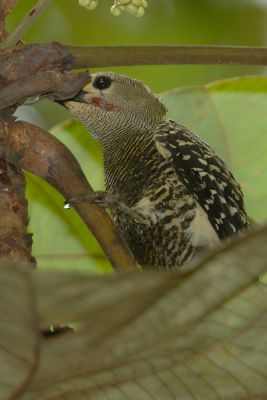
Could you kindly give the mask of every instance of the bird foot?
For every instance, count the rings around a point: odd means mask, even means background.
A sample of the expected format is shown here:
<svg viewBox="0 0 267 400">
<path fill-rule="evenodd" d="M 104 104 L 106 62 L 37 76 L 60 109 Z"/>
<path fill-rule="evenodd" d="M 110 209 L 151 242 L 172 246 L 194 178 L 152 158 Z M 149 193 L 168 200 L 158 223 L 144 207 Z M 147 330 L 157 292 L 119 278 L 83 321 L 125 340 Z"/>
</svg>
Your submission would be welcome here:
<svg viewBox="0 0 267 400">
<path fill-rule="evenodd" d="M 64 208 L 71 208 L 76 204 L 84 202 L 88 202 L 90 203 L 97 204 L 105 208 L 113 208 L 117 205 L 118 201 L 115 195 L 109 193 L 104 191 L 96 191 L 94 192 L 82 194 L 65 201 L 65 205 Z"/>
<path fill-rule="evenodd" d="M 64 208 L 68 209 L 73 207 L 76 204 L 84 202 L 89 202 L 94 204 L 98 204 L 100 206 L 104 208 L 115 209 L 121 212 L 129 217 L 138 223 L 147 225 L 150 223 L 145 216 L 141 213 L 136 210 L 134 210 L 129 207 L 122 202 L 117 199 L 116 195 L 103 191 L 97 191 L 89 193 L 82 194 L 72 198 L 66 201 L 65 202 Z"/>
</svg>

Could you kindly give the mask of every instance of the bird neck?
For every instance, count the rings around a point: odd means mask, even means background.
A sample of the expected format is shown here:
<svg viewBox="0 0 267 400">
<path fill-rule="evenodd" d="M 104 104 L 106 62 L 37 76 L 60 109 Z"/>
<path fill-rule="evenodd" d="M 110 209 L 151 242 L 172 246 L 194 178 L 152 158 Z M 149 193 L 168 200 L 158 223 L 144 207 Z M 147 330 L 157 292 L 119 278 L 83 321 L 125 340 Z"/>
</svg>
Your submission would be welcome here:
<svg viewBox="0 0 267 400">
<path fill-rule="evenodd" d="M 152 149 L 155 149 L 153 129 L 137 133 L 128 133 L 115 139 L 104 144 L 102 143 L 104 158 L 104 169 L 106 190 L 119 194 L 123 198 L 128 197 L 127 193 L 133 198 L 133 192 L 138 197 L 138 192 L 142 186 L 142 180 L 145 180 L 144 171 L 146 171 L 146 163 L 150 154 Z"/>
</svg>

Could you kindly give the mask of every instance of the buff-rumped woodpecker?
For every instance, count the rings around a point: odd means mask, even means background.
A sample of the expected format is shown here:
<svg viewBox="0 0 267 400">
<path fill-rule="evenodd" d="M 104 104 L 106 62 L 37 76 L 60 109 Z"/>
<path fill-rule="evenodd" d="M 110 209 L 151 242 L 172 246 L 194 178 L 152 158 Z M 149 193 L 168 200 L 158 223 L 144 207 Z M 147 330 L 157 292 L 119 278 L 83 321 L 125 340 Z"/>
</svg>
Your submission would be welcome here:
<svg viewBox="0 0 267 400">
<path fill-rule="evenodd" d="M 244 208 L 243 196 L 239 185 L 225 164 L 206 143 L 183 126 L 173 121 L 164 120 L 166 109 L 159 99 L 140 81 L 125 76 L 103 72 L 92 75 L 90 83 L 73 99 L 64 104 L 88 129 L 90 133 L 101 143 L 104 159 L 105 192 L 97 192 L 93 195 L 77 197 L 76 201 L 87 200 L 98 203 L 111 209 L 116 225 L 137 262 L 145 268 L 168 269 L 176 269 L 186 264 L 199 253 L 214 247 L 221 241 L 228 239 L 250 225 Z"/>
</svg>

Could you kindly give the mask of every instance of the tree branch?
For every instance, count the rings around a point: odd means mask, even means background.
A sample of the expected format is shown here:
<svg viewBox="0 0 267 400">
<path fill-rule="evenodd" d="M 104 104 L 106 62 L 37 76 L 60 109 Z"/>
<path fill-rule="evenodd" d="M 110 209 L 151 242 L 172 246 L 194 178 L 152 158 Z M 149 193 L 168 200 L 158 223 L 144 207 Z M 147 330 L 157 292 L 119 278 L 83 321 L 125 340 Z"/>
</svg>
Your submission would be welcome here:
<svg viewBox="0 0 267 400">
<path fill-rule="evenodd" d="M 20 121 L 13 125 L 10 133 L 12 140 L 13 151 L 16 152 L 23 149 L 23 155 L 21 161 L 22 167 L 45 180 L 55 188 L 67 199 L 75 196 L 80 193 L 93 192 L 77 161 L 69 150 L 59 141 L 54 136 L 38 127 L 28 123 Z M 136 269 L 135 263 L 128 250 L 111 221 L 107 214 L 102 208 L 97 205 L 88 203 L 80 203 L 74 207 L 99 242 L 112 265 L 116 269 Z"/>
<path fill-rule="evenodd" d="M 72 67 L 72 58 L 58 43 L 48 45 L 20 45 L 13 49 L 5 50 L 0 55 L 1 71 L 0 94 L 0 109 L 10 110 L 8 107 L 20 104 L 23 100 L 33 95 L 43 94 L 47 97 L 55 99 L 72 98 L 89 81 L 90 76 L 87 72 L 79 73 L 74 73 L 64 70 Z M 80 168 L 79 164 L 67 148 L 49 133 L 33 125 L 22 122 L 17 122 L 9 127 L 9 139 L 8 144 L 14 154 L 21 154 L 20 166 L 45 180 L 57 189 L 67 200 L 81 193 L 88 193 L 92 190 Z M 113 267 L 119 269 L 136 268 L 134 261 L 111 221 L 105 211 L 97 205 L 86 203 L 79 203 L 75 208 L 102 246 Z"/>
<path fill-rule="evenodd" d="M 74 57 L 74 68 L 123 66 L 142 65 L 191 64 L 229 64 L 252 65 L 267 65 L 267 48 L 262 47 L 230 46 L 164 46 L 77 46 L 67 45 L 63 47 Z"/>
<path fill-rule="evenodd" d="M 5 50 L 0 53 L 0 62 L 1 66 L 0 77 L 0 109 L 6 108 L 12 106 L 17 106 L 21 104 L 29 97 L 35 96 L 46 97 L 57 100 L 61 100 L 73 97 L 90 79 L 88 72 L 75 73 L 68 71 L 72 66 L 72 57 L 58 44 L 53 43 L 42 45 L 20 45 L 12 49 Z"/>
<path fill-rule="evenodd" d="M 25 179 L 20 166 L 21 151 L 11 151 L 10 140 L 10 132 L 13 122 L 9 112 L 4 115 L 0 114 L 0 206 L 0 222 L 1 226 L 0 237 L 0 256 L 1 260 L 12 264 L 18 262 L 24 264 L 35 266 L 35 260 L 31 255 L 32 235 L 27 232 L 28 217 L 27 202 L 24 196 L 25 188 Z"/>
<path fill-rule="evenodd" d="M 27 45 L 21 44 L 16 46 L 15 48 L 7 49 L 0 51 L 0 63 L 1 67 L 0 72 L 0 83 L 1 87 L 14 81 L 20 80 L 31 77 L 33 75 L 41 71 L 63 71 L 70 70 L 73 66 L 73 58 L 63 46 L 57 43 L 51 43 L 47 44 L 31 44 Z"/>
<path fill-rule="evenodd" d="M 29 267 L 35 265 L 35 260 L 31 255 L 32 235 L 27 233 L 28 215 L 27 202 L 25 198 L 25 179 L 20 166 L 20 160 L 21 154 L 19 151 L 15 152 L 11 150 L 9 133 L 14 121 L 12 116 L 14 109 L 10 108 L 0 111 L 0 190 L 1 194 L 0 199 L 0 220 L 1 224 L 0 241 L 0 253 L 1 261 L 10 264 L 19 263 L 20 265 L 25 264 Z M 5 28 L 5 17 L 12 9 L 16 4 L 16 0 L 2 0 L 0 3 L 0 40 L 4 39 L 6 35 Z"/>
<path fill-rule="evenodd" d="M 33 96 L 37 96 L 39 99 L 44 97 L 56 100 L 61 100 L 70 98 L 75 96 L 88 81 L 88 75 L 86 72 L 77 74 L 70 72 L 45 71 L 38 73 L 27 79 L 15 82 L 0 90 L 0 109 L 6 108 L 14 105 L 17 106 L 24 103 L 27 98 Z"/>
<path fill-rule="evenodd" d="M 72 96 L 81 89 L 90 78 L 89 73 L 76 74 L 66 70 L 70 69 L 72 65 L 72 58 L 60 45 L 50 44 L 46 45 L 32 45 L 28 46 L 20 45 L 13 49 L 4 50 L 0 54 L 1 72 L 0 79 L 0 133 L 0 217 L 1 222 L 0 243 L 0 256 L 4 261 L 35 264 L 31 254 L 31 234 L 27 233 L 28 216 L 27 203 L 25 196 L 25 179 L 21 168 L 24 157 L 24 145 L 15 138 L 12 132 L 16 131 L 19 138 L 23 133 L 21 125 L 15 124 L 12 115 L 17 105 L 30 96 L 35 94 L 39 95 L 40 93 L 55 99 L 67 98 Z M 21 127 L 20 131 L 17 127 Z"/>
</svg>

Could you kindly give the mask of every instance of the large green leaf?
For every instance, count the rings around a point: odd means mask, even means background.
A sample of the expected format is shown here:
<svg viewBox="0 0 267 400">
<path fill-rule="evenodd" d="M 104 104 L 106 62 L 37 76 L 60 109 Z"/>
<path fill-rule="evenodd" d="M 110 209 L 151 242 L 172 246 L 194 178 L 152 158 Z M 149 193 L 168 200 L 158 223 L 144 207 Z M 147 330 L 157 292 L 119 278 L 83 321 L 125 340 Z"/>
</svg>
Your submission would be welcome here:
<svg viewBox="0 0 267 400">
<path fill-rule="evenodd" d="M 201 261 L 197 270 L 186 274 L 146 273 L 120 274 L 94 277 L 79 273 L 44 271 L 31 272 L 1 267 L 0 272 L 0 303 L 6 306 L 0 309 L 0 319 L 4 321 L 5 334 L 0 336 L 0 358 L 8 361 L 0 363 L 0 399 L 10 398 L 24 400 L 103 400 L 109 399 L 120 400 L 162 400 L 246 400 L 267 398 L 267 335 L 266 331 L 267 315 L 267 288 L 258 283 L 258 276 L 267 271 L 267 225 L 260 230 L 233 242 L 226 248 L 218 251 Z M 52 324 L 73 324 L 77 331 L 50 337 L 39 337 L 38 330 L 47 328 Z M 18 327 L 18 337 L 14 336 L 14 326 Z M 28 379 L 22 384 L 23 370 Z M 18 340 L 25 343 L 25 350 Z M 14 304 L 14 293 L 18 304 Z M 12 373 L 12 386 L 9 382 Z M 2 392 L 7 386 L 9 391 Z"/>
</svg>

